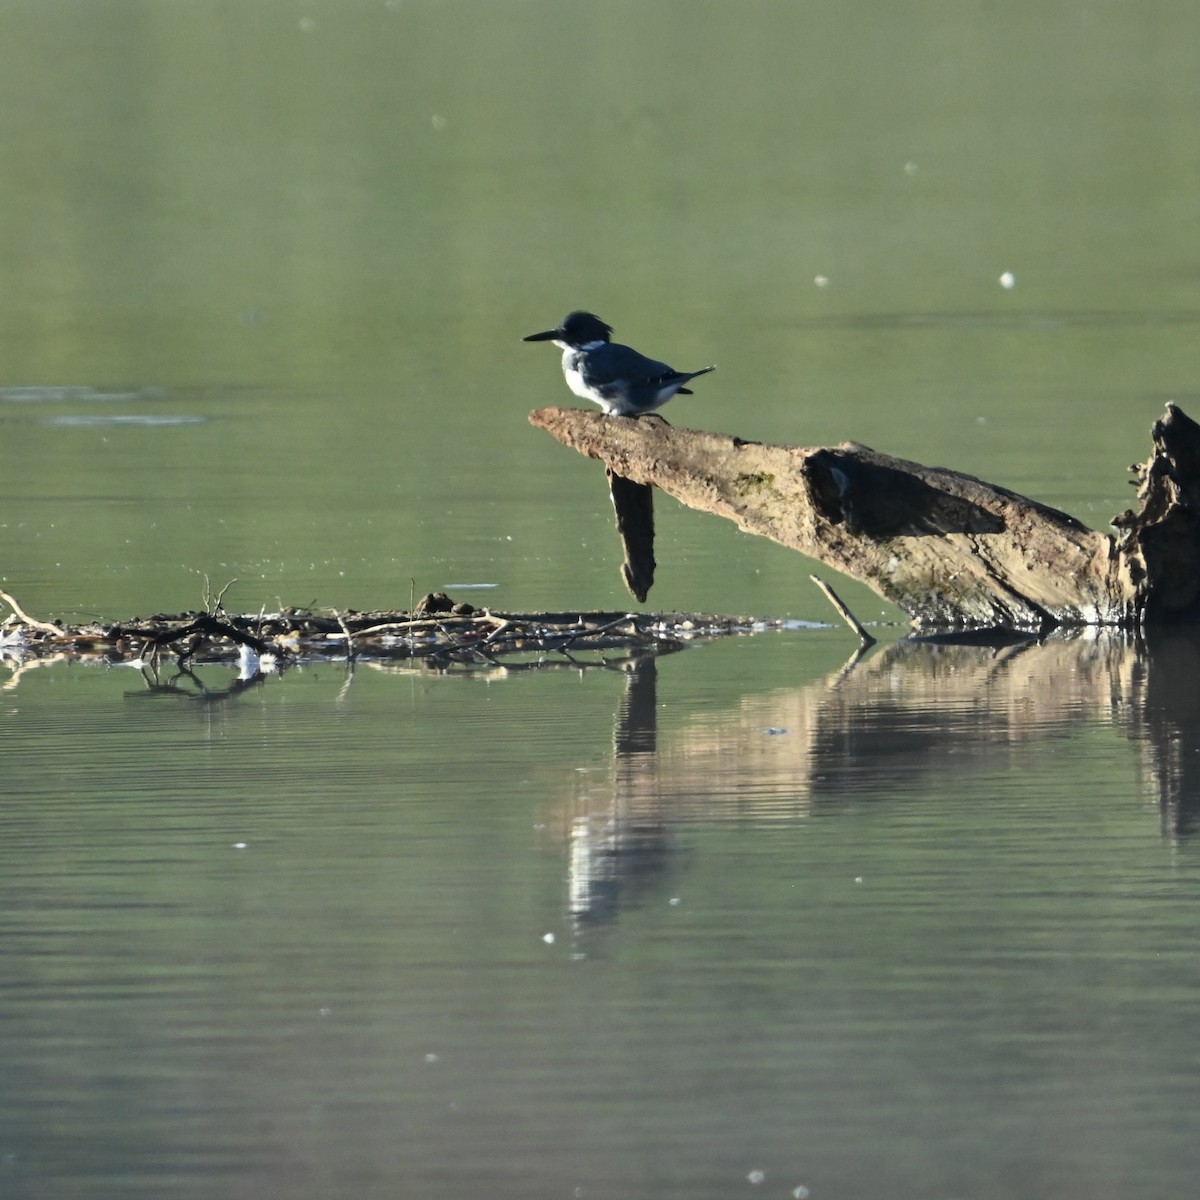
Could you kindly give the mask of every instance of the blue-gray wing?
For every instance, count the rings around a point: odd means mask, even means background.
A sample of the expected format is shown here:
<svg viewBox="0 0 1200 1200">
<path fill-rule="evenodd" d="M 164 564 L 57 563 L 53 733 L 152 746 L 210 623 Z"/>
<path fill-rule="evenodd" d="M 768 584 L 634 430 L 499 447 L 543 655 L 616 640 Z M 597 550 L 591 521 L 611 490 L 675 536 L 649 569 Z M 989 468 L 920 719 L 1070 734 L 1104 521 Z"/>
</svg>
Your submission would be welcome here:
<svg viewBox="0 0 1200 1200">
<path fill-rule="evenodd" d="M 617 390 L 626 382 L 636 386 L 676 376 L 677 372 L 665 363 L 650 359 L 629 347 L 613 343 L 600 348 L 585 356 L 580 368 L 584 383 L 604 394 L 616 386 Z"/>
</svg>

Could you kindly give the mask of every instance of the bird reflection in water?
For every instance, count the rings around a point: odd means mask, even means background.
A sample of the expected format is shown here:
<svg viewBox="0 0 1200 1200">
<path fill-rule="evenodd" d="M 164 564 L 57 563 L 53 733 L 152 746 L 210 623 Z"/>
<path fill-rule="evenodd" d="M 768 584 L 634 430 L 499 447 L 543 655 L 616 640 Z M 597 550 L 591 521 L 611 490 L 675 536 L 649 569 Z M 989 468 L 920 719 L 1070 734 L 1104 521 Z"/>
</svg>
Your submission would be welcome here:
<svg viewBox="0 0 1200 1200">
<path fill-rule="evenodd" d="M 673 858 L 670 823 L 665 819 L 659 785 L 657 754 L 657 669 L 655 657 L 648 654 L 625 663 L 625 688 L 614 731 L 614 765 L 611 777 L 611 800 L 603 810 L 590 803 L 587 813 L 575 817 L 572 824 L 569 863 L 569 912 L 578 921 L 613 921 L 620 911 L 649 887 L 658 884 Z"/>
</svg>

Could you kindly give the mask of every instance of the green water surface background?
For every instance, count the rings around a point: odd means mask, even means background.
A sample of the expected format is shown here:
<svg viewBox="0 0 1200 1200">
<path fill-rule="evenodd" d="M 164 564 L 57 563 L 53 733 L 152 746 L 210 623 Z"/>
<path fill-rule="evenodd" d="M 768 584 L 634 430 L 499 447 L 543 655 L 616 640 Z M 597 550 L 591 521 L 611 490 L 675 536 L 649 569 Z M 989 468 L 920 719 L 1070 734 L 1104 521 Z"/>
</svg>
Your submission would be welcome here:
<svg viewBox="0 0 1200 1200">
<path fill-rule="evenodd" d="M 1191 648 L 1036 647 L 1039 657 L 930 649 L 841 671 L 852 645 L 841 627 L 703 646 L 661 660 L 642 758 L 619 754 L 630 675 L 605 668 L 449 677 L 322 664 L 229 696 L 230 670 L 179 678 L 5 659 L 0 692 L 0 1195 L 25 1200 L 159 1196 L 677 1198 L 1179 1197 L 1197 1178 L 1196 787 Z M 583 306 L 637 346 L 682 368 L 719 365 L 665 411 L 674 423 L 800 445 L 853 440 L 1012 486 L 1101 528 L 1131 501 L 1125 466 L 1148 453 L 1147 429 L 1169 400 L 1200 416 L 1200 9 L 1187 3 L 713 2 L 0 0 L 0 584 L 36 616 L 115 617 L 192 608 L 233 578 L 228 606 L 400 607 L 434 587 L 511 609 L 626 607 L 601 472 L 526 424 L 529 409 L 570 402 L 553 350 L 519 341 Z M 829 618 L 799 556 L 660 499 L 655 607 Z M 607 858 L 619 886 L 604 920 L 569 913 L 582 852 L 613 823 L 634 833 Z M 897 616 L 863 589 L 843 588 L 860 617 Z"/>
</svg>

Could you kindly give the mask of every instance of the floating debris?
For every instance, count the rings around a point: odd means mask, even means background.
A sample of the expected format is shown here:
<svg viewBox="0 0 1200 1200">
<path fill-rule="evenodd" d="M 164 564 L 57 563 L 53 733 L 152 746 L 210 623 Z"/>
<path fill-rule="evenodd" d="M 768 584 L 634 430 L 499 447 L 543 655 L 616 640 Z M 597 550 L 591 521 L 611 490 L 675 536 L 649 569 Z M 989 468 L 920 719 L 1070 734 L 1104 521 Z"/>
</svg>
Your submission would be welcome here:
<svg viewBox="0 0 1200 1200">
<path fill-rule="evenodd" d="M 95 621 L 78 625 L 37 620 L 27 615 L 11 597 L 0 591 L 0 599 L 13 611 L 0 626 L 0 641 L 8 656 L 19 659 L 67 658 L 139 666 L 174 660 L 181 665 L 234 664 L 244 678 L 261 676 L 307 662 L 414 660 L 433 669 L 535 666 L 549 658 L 572 664 L 582 652 L 668 653 L 682 648 L 687 642 L 784 628 L 784 622 L 757 618 L 670 613 L 587 612 L 505 613 L 458 602 L 441 592 L 426 594 L 410 612 L 283 608 L 275 612 L 231 615 L 217 602 L 210 611 L 155 615 L 118 622 Z"/>
</svg>

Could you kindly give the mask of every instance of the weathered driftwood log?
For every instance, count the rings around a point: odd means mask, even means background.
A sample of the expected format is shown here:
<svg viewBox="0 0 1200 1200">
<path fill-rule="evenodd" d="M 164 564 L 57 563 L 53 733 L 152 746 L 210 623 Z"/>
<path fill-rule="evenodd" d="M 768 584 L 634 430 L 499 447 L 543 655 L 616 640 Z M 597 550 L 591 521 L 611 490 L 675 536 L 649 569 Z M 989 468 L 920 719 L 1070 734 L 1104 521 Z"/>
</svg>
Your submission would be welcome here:
<svg viewBox="0 0 1200 1200">
<path fill-rule="evenodd" d="M 746 531 L 771 538 L 865 583 L 902 609 L 921 629 L 988 628 L 1040 631 L 1056 626 L 1121 625 L 1195 617 L 1200 613 L 1200 427 L 1172 404 L 1153 428 L 1154 451 L 1138 468 L 1139 508 L 1114 519 L 1117 536 L 1091 530 L 1069 515 L 977 478 L 888 456 L 853 442 L 819 449 L 765 444 L 669 425 L 658 416 L 614 417 L 582 410 L 552 408 L 533 411 L 529 420 L 568 446 L 605 463 L 611 473 L 637 484 L 657 486 L 686 505 L 731 519 Z"/>
</svg>

